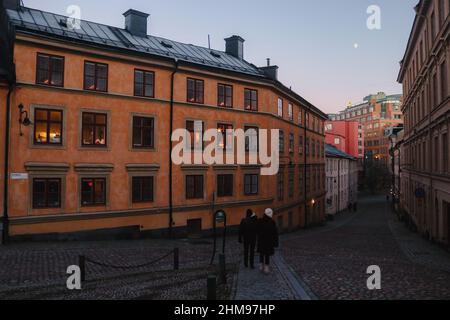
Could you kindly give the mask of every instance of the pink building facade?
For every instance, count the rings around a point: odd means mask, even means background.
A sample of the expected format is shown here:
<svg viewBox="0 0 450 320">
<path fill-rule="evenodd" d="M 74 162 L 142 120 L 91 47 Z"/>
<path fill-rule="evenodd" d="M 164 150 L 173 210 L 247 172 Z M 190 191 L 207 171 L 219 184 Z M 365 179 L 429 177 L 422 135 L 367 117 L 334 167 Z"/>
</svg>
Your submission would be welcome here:
<svg viewBox="0 0 450 320">
<path fill-rule="evenodd" d="M 328 121 L 325 126 L 326 138 L 326 143 L 333 146 L 339 150 L 348 154 L 355 158 L 362 159 L 364 158 L 364 137 L 363 130 L 359 122 L 353 121 Z"/>
</svg>

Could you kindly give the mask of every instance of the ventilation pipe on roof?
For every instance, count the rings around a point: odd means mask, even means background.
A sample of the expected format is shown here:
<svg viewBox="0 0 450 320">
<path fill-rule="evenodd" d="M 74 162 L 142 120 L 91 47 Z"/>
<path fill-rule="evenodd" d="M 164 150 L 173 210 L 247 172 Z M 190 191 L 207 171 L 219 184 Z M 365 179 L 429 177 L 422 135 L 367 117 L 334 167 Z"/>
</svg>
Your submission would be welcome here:
<svg viewBox="0 0 450 320">
<path fill-rule="evenodd" d="M 149 14 L 144 13 L 133 9 L 129 9 L 128 11 L 123 14 L 125 18 L 125 29 L 133 35 L 136 36 L 142 37 L 146 37 L 147 35 L 147 27 Z"/>
<path fill-rule="evenodd" d="M 230 55 L 242 60 L 244 59 L 244 44 L 245 40 L 242 37 L 235 35 L 231 37 L 226 39 L 225 38 L 226 46 L 225 52 Z"/>
</svg>

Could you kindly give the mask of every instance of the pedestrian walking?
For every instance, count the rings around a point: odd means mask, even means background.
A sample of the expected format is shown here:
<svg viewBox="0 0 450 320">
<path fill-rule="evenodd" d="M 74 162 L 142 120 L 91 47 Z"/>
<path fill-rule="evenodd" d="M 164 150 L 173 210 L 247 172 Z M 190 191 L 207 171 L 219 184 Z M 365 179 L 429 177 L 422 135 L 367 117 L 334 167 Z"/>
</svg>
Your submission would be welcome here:
<svg viewBox="0 0 450 320">
<path fill-rule="evenodd" d="M 278 230 L 276 225 L 273 219 L 273 210 L 269 208 L 265 210 L 264 217 L 258 221 L 258 252 L 260 255 L 260 271 L 266 274 L 270 274 L 270 257 L 275 254 L 275 250 L 279 245 Z"/>
<path fill-rule="evenodd" d="M 255 251 L 257 239 L 257 226 L 258 222 L 256 214 L 251 210 L 247 210 L 246 218 L 242 220 L 239 230 L 239 243 L 244 244 L 244 264 L 247 269 L 250 266 L 254 270 L 254 263 Z"/>
</svg>

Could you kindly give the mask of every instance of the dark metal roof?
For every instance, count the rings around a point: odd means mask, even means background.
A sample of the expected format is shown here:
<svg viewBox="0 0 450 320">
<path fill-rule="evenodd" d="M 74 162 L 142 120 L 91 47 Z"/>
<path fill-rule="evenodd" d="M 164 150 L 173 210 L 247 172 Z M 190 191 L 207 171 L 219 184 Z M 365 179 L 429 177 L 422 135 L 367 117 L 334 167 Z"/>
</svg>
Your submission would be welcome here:
<svg viewBox="0 0 450 320">
<path fill-rule="evenodd" d="M 326 144 L 325 147 L 326 156 L 329 157 L 334 157 L 347 159 L 351 160 L 355 160 L 357 159 L 348 154 L 342 151 L 341 151 L 333 146 L 328 144 Z"/>
<path fill-rule="evenodd" d="M 327 115 L 302 97 L 285 86 L 281 82 L 267 78 L 263 70 L 248 62 L 237 58 L 222 51 L 210 49 L 190 44 L 186 44 L 159 37 L 148 35 L 144 37 L 135 36 L 123 29 L 83 20 L 80 21 L 80 29 L 70 29 L 67 25 L 68 17 L 31 8 L 21 7 L 17 10 L 6 9 L 11 24 L 19 31 L 35 33 L 41 35 L 60 38 L 66 40 L 116 49 L 129 50 L 144 54 L 148 54 L 163 58 L 176 59 L 185 62 L 212 68 L 217 68 L 260 78 L 275 84 L 281 90 L 289 94 L 325 119 Z"/>
<path fill-rule="evenodd" d="M 167 58 L 176 58 L 182 61 L 208 66 L 251 75 L 264 77 L 264 73 L 255 66 L 245 61 L 234 57 L 222 51 L 214 50 L 190 44 L 186 44 L 154 36 L 141 37 L 135 36 L 124 29 L 87 21 L 81 19 L 80 29 L 70 29 L 62 22 L 66 22 L 68 18 L 64 16 L 29 8 L 23 7 L 18 10 L 7 9 L 7 13 L 12 24 L 19 29 L 54 36 L 63 37 L 70 40 L 87 42 L 98 45 L 107 46 L 150 54 Z"/>
</svg>

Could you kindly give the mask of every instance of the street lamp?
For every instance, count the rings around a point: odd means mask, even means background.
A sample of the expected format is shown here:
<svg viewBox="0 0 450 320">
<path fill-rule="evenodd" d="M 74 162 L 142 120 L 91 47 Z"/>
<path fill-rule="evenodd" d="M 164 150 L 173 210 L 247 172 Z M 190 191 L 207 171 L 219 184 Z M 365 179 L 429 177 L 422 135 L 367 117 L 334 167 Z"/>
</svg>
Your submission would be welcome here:
<svg viewBox="0 0 450 320">
<path fill-rule="evenodd" d="M 20 115 L 19 121 L 20 127 L 20 136 L 23 136 L 22 127 L 22 125 L 26 127 L 30 126 L 31 124 L 31 122 L 28 115 L 28 112 L 23 110 L 24 108 L 23 104 L 20 104 L 18 107 Z"/>
</svg>

